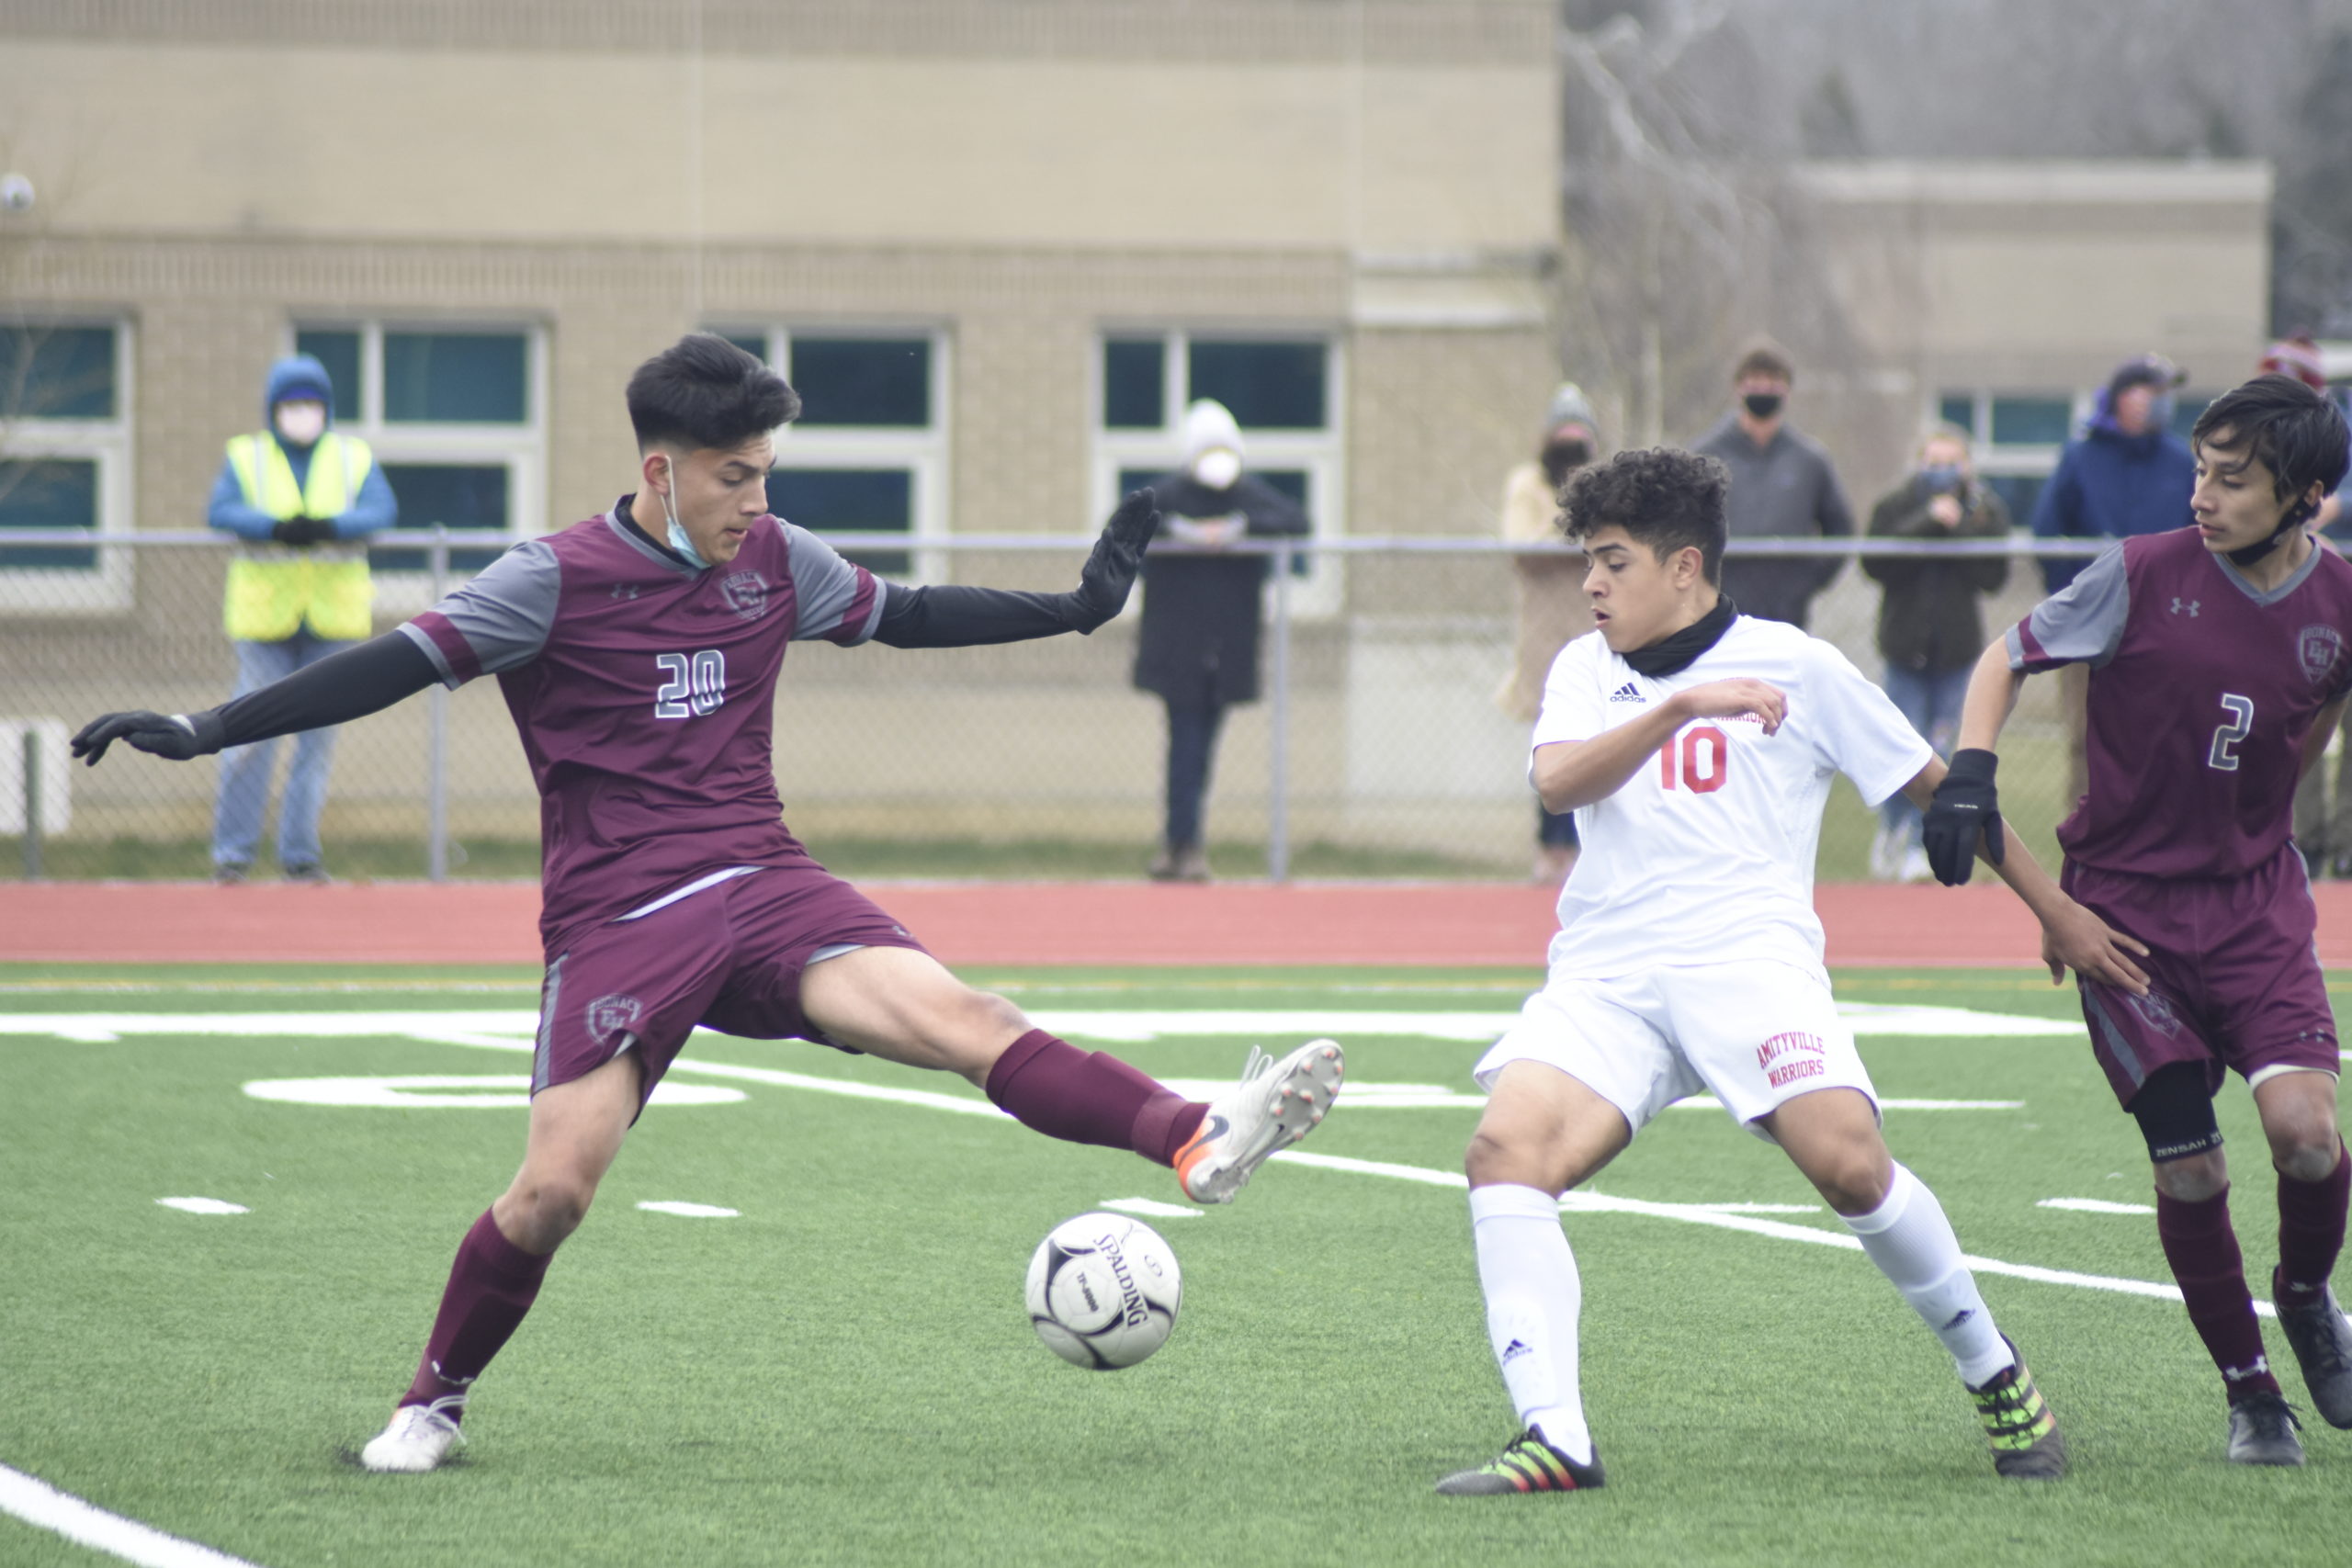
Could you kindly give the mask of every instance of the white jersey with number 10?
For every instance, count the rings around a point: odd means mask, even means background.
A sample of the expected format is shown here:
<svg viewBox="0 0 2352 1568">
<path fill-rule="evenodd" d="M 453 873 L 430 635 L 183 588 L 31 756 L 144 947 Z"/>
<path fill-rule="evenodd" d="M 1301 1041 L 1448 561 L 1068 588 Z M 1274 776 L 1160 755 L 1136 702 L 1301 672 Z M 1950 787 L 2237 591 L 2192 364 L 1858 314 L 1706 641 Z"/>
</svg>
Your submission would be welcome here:
<svg viewBox="0 0 2352 1568">
<path fill-rule="evenodd" d="M 1652 967 L 1770 958 L 1817 967 L 1825 941 L 1810 897 L 1820 825 L 1833 773 L 1843 772 L 1873 807 L 1917 775 L 1933 753 L 1883 693 L 1833 646 L 1786 624 L 1741 616 L 1691 666 L 1663 679 L 1640 676 L 1594 632 L 1568 643 L 1553 664 L 1531 746 L 1589 740 L 1642 716 L 1680 689 L 1745 676 L 1779 688 L 1788 703 L 1782 727 L 1769 738 L 1754 717 L 1697 719 L 1685 725 L 1612 795 L 1575 812 L 1582 850 L 1557 903 L 1561 929 L 1549 949 L 1554 977 L 1609 978 Z"/>
</svg>

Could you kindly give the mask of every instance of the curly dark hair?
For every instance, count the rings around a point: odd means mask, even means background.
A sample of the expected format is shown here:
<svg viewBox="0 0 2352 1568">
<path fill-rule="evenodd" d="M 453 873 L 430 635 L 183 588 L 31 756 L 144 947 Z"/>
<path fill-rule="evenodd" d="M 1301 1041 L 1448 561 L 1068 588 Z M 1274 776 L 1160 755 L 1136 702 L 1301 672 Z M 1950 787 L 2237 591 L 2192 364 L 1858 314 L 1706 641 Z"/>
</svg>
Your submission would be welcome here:
<svg viewBox="0 0 2352 1568">
<path fill-rule="evenodd" d="M 2273 476 L 2275 499 L 2298 498 L 2282 522 L 2290 526 L 2307 521 L 2317 507 L 2301 497 L 2317 481 L 2324 496 L 2341 485 L 2348 466 L 2346 421 L 2332 401 L 2294 377 L 2274 373 L 2255 378 L 2211 402 L 2196 422 L 2190 441 L 2196 447 L 2212 444 L 2262 463 Z"/>
<path fill-rule="evenodd" d="M 663 442 L 695 448 L 732 449 L 797 417 L 802 400 L 782 378 L 754 355 L 717 334 L 691 333 L 637 367 L 625 392 L 628 411 L 641 450 Z"/>
<path fill-rule="evenodd" d="M 1605 526 L 1618 525 L 1662 562 L 1685 547 L 1700 549 L 1704 581 L 1719 585 L 1726 533 L 1727 470 L 1719 460 L 1686 450 L 1664 447 L 1622 451 L 1606 461 L 1579 468 L 1561 491 L 1558 526 L 1569 540 L 1583 540 Z"/>
</svg>

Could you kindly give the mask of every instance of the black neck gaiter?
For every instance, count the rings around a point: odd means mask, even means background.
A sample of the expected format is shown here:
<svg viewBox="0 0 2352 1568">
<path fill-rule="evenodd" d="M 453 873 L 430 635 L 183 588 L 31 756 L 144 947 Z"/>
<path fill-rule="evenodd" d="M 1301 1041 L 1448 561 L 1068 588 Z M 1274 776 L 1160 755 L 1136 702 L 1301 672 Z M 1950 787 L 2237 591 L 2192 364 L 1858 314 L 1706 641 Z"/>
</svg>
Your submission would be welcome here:
<svg viewBox="0 0 2352 1568">
<path fill-rule="evenodd" d="M 1717 605 L 1694 623 L 1657 641 L 1622 655 L 1636 672 L 1650 679 L 1676 674 L 1689 666 L 1718 642 L 1737 614 L 1736 606 L 1728 593 L 1719 593 Z"/>
</svg>

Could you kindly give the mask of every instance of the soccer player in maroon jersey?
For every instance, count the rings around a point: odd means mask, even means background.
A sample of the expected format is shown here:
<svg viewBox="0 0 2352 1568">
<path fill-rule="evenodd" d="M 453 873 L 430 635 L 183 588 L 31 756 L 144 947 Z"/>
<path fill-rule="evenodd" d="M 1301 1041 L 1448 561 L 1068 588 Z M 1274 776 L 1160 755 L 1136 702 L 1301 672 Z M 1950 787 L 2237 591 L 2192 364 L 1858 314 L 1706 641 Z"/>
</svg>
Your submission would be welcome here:
<svg viewBox="0 0 2352 1568">
<path fill-rule="evenodd" d="M 2346 424 L 2326 399 L 2290 377 L 2270 374 L 2214 400 L 2195 425 L 2194 527 L 2122 540 L 1985 650 L 1970 682 L 1956 756 L 1928 816 L 1928 848 L 1939 881 L 1962 884 L 1980 839 L 1996 862 L 2003 845 L 1992 751 L 2025 677 L 2076 661 L 2089 666 L 2087 792 L 2057 832 L 2065 858 L 2061 887 L 2114 928 L 2147 944 L 2145 995 L 2077 976 L 2090 1042 L 2118 1099 L 2140 1123 L 2154 1167 L 2159 1235 L 2193 1323 L 2222 1375 L 2230 1404 L 2228 1458 L 2243 1464 L 2302 1465 L 2297 1422 L 2268 1364 L 2228 1207 L 2229 1179 L 2211 1099 L 2232 1068 L 2247 1079 L 2278 1176 L 2278 1262 L 2270 1279 L 2278 1315 L 2317 1411 L 2333 1426 L 2352 1428 L 2352 1333 L 2328 1285 L 2344 1240 L 2351 1176 L 2337 1122 L 2338 1037 L 2313 945 L 2316 914 L 2300 853 L 2290 839 L 2291 801 L 2301 775 L 2318 762 L 2352 690 L 2352 564 L 2313 542 L 2305 525 L 2346 472 Z"/>
<path fill-rule="evenodd" d="M 376 1471 L 431 1471 L 457 1441 L 469 1388 L 525 1317 L 556 1248 L 577 1226 L 639 1111 L 697 1023 L 752 1038 L 797 1037 L 966 1077 L 1024 1125 L 1068 1141 L 1127 1148 L 1173 1168 L 1190 1199 L 1225 1203 L 1266 1158 L 1319 1122 L 1338 1091 L 1343 1066 L 1338 1045 L 1317 1040 L 1276 1062 L 1254 1050 L 1238 1086 L 1210 1103 L 1191 1102 L 1112 1055 L 1082 1052 L 1033 1026 L 1012 1004 L 958 981 L 882 909 L 820 866 L 782 824 L 771 737 L 775 686 L 791 640 L 954 648 L 1095 630 L 1123 606 L 1158 518 L 1148 489 L 1122 501 L 1069 593 L 885 585 L 765 506 L 774 432 L 797 415 L 800 399 L 769 367 L 718 336 L 695 333 L 639 367 L 627 388 L 642 485 L 606 513 L 514 548 L 447 599 L 392 632 L 210 711 L 192 715 L 109 714 L 84 728 L 74 748 L 94 764 L 114 740 L 175 760 L 376 712 L 426 686 L 497 674 L 543 799 L 543 938 L 547 961 L 526 1145 L 519 1174 L 463 1239 L 413 1382 L 360 1461 Z"/>
</svg>

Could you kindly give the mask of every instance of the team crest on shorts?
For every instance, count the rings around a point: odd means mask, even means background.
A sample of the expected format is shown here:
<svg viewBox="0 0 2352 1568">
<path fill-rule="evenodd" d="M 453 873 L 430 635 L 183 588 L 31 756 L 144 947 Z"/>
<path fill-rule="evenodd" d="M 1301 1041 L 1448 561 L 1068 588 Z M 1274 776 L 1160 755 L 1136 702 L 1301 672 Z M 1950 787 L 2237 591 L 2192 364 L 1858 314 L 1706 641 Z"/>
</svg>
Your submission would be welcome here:
<svg viewBox="0 0 2352 1568">
<path fill-rule="evenodd" d="M 767 607 L 767 584 L 755 570 L 744 570 L 730 574 L 721 581 L 720 591 L 730 608 L 744 621 L 754 621 L 763 615 Z"/>
<path fill-rule="evenodd" d="M 2161 993 L 2152 990 L 2144 996 L 2128 997 L 2129 1004 L 2147 1024 L 2169 1038 L 2177 1036 L 2184 1025 L 2169 999 Z"/>
<path fill-rule="evenodd" d="M 2326 678 L 2335 667 L 2343 653 L 2344 638 L 2333 626 L 2315 624 L 2302 628 L 2299 635 L 2298 645 L 2302 670 L 2311 682 L 2317 684 Z"/>
<path fill-rule="evenodd" d="M 633 1029 L 641 1017 L 644 1010 L 640 1001 L 632 996 L 612 993 L 588 1003 L 585 1014 L 586 1024 L 592 1039 L 599 1045 L 606 1044 L 615 1035 Z"/>
</svg>

